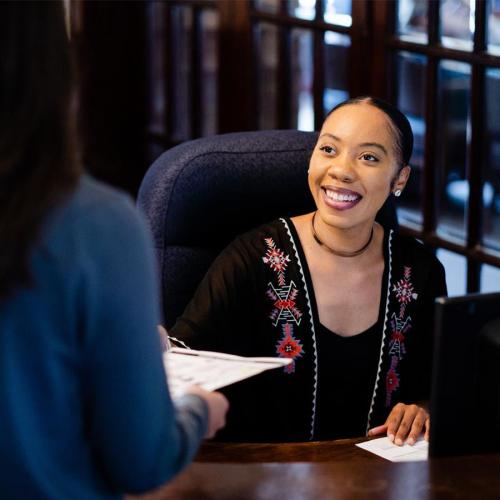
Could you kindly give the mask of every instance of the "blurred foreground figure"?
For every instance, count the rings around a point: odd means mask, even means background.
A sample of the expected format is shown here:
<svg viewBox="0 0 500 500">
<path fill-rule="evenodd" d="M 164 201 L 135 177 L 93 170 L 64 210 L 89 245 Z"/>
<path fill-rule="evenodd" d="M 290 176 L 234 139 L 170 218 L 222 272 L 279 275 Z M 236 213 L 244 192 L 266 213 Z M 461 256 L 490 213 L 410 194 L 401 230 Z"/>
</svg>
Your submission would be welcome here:
<svg viewBox="0 0 500 500">
<path fill-rule="evenodd" d="M 126 196 L 80 173 L 71 109 L 72 93 L 71 63 L 64 23 L 62 2 L 1 2 L 0 7 L 0 419 L 0 489 L 2 498 L 115 498 L 126 492 L 141 492 L 162 484 L 191 460 L 204 436 L 210 437 L 223 425 L 228 402 L 218 393 L 211 394 L 197 388 L 173 404 L 167 388 L 156 327 L 159 318 L 153 254 L 150 239 L 143 222 Z"/>
</svg>

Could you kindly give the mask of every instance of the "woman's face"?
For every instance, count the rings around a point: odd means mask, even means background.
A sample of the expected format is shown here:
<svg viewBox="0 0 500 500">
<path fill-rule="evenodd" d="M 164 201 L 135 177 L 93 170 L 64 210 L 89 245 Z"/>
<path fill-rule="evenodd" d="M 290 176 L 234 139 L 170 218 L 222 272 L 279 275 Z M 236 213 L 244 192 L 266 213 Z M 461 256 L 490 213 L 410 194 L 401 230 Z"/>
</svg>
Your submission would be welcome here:
<svg viewBox="0 0 500 500">
<path fill-rule="evenodd" d="M 322 220 L 329 225 L 341 228 L 352 228 L 363 224 L 372 225 L 376 214 L 390 194 L 391 189 L 403 189 L 409 175 L 410 167 L 404 167 L 398 175 L 398 159 L 395 147 L 395 133 L 392 129 L 390 120 L 384 112 L 366 102 L 344 106 L 332 113 L 324 123 L 310 161 L 309 176 L 309 186 Z"/>
</svg>

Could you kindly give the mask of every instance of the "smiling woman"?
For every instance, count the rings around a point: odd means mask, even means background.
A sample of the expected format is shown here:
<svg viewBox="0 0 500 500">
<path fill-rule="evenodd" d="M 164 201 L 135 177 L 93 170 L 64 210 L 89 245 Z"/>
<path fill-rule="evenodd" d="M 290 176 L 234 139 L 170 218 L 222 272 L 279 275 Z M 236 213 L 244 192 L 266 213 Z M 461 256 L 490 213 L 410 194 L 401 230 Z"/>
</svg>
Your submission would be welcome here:
<svg viewBox="0 0 500 500">
<path fill-rule="evenodd" d="M 433 298 L 446 294 L 444 271 L 438 260 L 420 244 L 383 227 L 375 222 L 376 214 L 389 195 L 402 192 L 409 178 L 412 135 L 408 121 L 399 111 L 383 101 L 367 97 L 348 101 L 333 109 L 326 118 L 310 161 L 309 186 L 317 208 L 315 212 L 271 222 L 237 238 L 214 262 L 191 302 L 170 333 L 193 348 L 220 350 L 240 355 L 257 356 L 272 355 L 291 358 L 294 362 L 281 372 L 275 371 L 238 384 L 226 390 L 231 406 L 227 428 L 220 438 L 250 441 L 292 441 L 341 438 L 386 432 L 397 444 L 413 443 L 421 432 L 427 433 L 429 424 L 425 403 L 429 396 L 432 349 Z"/>
</svg>

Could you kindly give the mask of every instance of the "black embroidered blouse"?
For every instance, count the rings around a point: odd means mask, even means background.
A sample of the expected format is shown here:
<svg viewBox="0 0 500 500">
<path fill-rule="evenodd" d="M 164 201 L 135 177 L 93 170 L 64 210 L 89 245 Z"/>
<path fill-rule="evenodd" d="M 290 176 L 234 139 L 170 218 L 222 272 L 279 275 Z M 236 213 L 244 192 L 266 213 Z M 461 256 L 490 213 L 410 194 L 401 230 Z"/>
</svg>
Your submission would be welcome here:
<svg viewBox="0 0 500 500">
<path fill-rule="evenodd" d="M 444 270 L 440 262 L 417 241 L 390 231 L 384 237 L 385 272 L 382 284 L 381 307 L 378 323 L 357 338 L 337 339 L 325 335 L 334 333 L 321 331 L 311 278 L 298 236 L 290 219 L 280 219 L 238 237 L 215 260 L 184 313 L 170 331 L 171 335 L 181 339 L 192 348 L 221 351 L 244 356 L 282 356 L 294 360 L 286 369 L 272 370 L 224 389 L 231 405 L 226 428 L 220 434 L 220 439 L 246 441 L 298 441 L 338 438 L 364 434 L 368 428 L 382 423 L 396 402 L 417 402 L 429 398 L 431 368 L 434 298 L 446 294 Z M 352 379 L 349 372 L 355 364 L 358 372 Z"/>
<path fill-rule="evenodd" d="M 318 384 L 315 438 L 321 440 L 328 440 L 351 437 L 358 437 L 364 435 L 366 431 L 366 419 L 369 409 L 376 377 L 378 363 L 381 328 L 380 327 L 381 319 L 365 331 L 351 337 L 341 337 L 320 324 L 316 333 L 318 352 Z M 349 407 L 349 411 L 344 410 Z"/>
</svg>

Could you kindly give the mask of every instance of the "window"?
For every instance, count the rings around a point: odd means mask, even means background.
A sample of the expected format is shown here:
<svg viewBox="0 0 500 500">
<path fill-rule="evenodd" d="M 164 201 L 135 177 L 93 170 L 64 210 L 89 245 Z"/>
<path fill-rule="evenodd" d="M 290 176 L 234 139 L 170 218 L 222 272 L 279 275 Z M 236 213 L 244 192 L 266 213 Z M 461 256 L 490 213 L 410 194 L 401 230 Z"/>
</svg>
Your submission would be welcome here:
<svg viewBox="0 0 500 500">
<path fill-rule="evenodd" d="M 387 36 L 385 47 L 392 55 L 389 71 L 391 82 L 387 96 L 408 115 L 415 137 L 415 151 L 412 159 L 413 177 L 399 208 L 399 217 L 404 231 L 437 248 L 447 268 L 453 294 L 491 290 L 499 271 L 496 266 L 500 266 L 500 122 L 500 56 L 500 21 L 500 2 L 476 0 L 400 0 L 392 5 L 395 20 L 391 35 Z"/>
<path fill-rule="evenodd" d="M 256 40 L 254 51 L 258 67 L 258 76 L 269 75 L 269 78 L 256 78 L 258 100 L 257 104 L 258 122 L 264 128 L 295 128 L 308 131 L 319 128 L 327 112 L 335 105 L 349 97 L 349 64 L 353 22 L 351 0 L 258 0 L 253 3 L 252 19 Z"/>
</svg>

